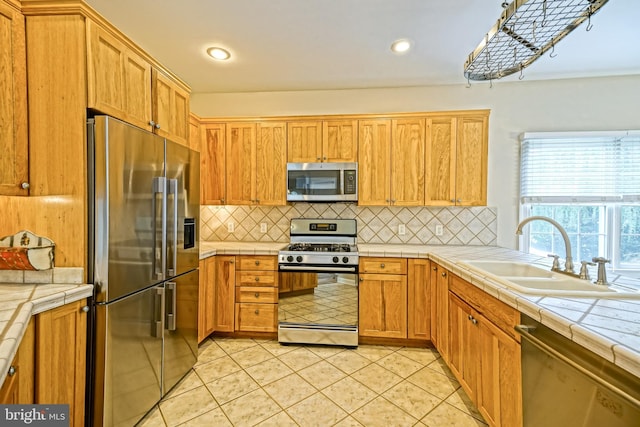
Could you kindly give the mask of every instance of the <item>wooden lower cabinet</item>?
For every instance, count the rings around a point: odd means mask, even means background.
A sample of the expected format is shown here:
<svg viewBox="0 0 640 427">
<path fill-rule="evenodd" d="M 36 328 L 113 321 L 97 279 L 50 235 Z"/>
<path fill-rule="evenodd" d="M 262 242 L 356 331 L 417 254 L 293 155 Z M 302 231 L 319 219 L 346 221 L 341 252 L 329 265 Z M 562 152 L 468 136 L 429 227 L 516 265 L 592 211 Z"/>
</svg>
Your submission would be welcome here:
<svg viewBox="0 0 640 427">
<path fill-rule="evenodd" d="M 416 339 L 429 340 L 431 336 L 431 314 L 430 295 L 431 291 L 430 278 L 430 261 L 426 259 L 408 259 L 407 287 L 408 291 L 407 312 L 408 321 L 407 332 L 407 338 L 412 339 Z"/>
<path fill-rule="evenodd" d="M 86 353 L 87 347 L 86 337 L 87 327 L 86 300 L 80 300 L 36 315 L 35 336 L 35 403 L 50 404 L 70 404 L 70 426 L 80 427 L 84 425 Z"/>
<path fill-rule="evenodd" d="M 446 362 L 448 361 L 449 347 L 449 287 L 448 283 L 449 277 L 449 271 L 431 260 L 430 267 L 430 306 L 431 328 L 431 341 Z"/>
<path fill-rule="evenodd" d="M 209 257 L 199 261 L 199 274 L 198 331 L 198 342 L 201 342 L 215 330 L 215 283 L 216 275 L 215 273 L 216 261 L 215 257 Z"/>
<path fill-rule="evenodd" d="M 448 365 L 466 392 L 489 425 L 496 427 L 522 427 L 522 410 L 520 344 L 511 332 L 517 321 L 518 313 L 511 308 L 458 277 L 452 275 L 449 296 L 449 354 Z M 503 319 L 512 318 L 509 334 L 496 325 L 490 318 Z"/>
<path fill-rule="evenodd" d="M 365 273 L 359 275 L 359 314 L 358 327 L 360 336 L 387 338 L 407 338 L 407 274 L 389 274 Z M 404 270 L 406 273 L 406 260 L 402 260 L 405 266 Z M 384 265 L 386 268 L 386 263 L 379 263 Z M 388 262 L 392 262 L 390 258 Z"/>
<path fill-rule="evenodd" d="M 235 284 L 235 330 L 243 332 L 273 332 L 277 330 L 278 285 L 277 256 L 238 256 L 238 261 Z"/>
<path fill-rule="evenodd" d="M 310 292 L 318 286 L 317 273 L 297 272 L 288 272 L 284 273 L 279 273 L 278 278 L 279 286 L 278 284 L 279 294 L 282 294 L 290 292 L 300 292 L 305 291 Z"/>
<path fill-rule="evenodd" d="M 28 325 L 17 352 L 10 367 L 4 382 L 0 390 L 0 404 L 28 404 L 34 402 L 35 368 L 35 320 L 32 318 Z"/>
<path fill-rule="evenodd" d="M 215 256 L 215 321 L 214 330 L 217 332 L 232 332 L 236 329 L 234 323 L 235 317 L 234 310 L 235 298 L 236 256 Z"/>
</svg>

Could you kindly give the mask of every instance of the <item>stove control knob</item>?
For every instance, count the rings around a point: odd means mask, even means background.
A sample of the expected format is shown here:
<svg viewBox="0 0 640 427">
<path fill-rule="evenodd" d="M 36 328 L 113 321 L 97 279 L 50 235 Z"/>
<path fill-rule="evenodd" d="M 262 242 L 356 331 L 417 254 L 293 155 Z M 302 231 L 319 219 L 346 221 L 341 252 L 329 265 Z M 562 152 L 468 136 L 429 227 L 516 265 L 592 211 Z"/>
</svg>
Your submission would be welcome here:
<svg viewBox="0 0 640 427">
<path fill-rule="evenodd" d="M 332 260 L 334 263 L 338 263 L 339 262 L 339 258 L 336 256 L 335 255 L 332 259 Z"/>
<path fill-rule="evenodd" d="M 299 255 L 299 256 L 296 257 L 296 261 L 298 262 L 302 262 L 303 258 L 303 257 Z"/>
<path fill-rule="evenodd" d="M 349 259 L 349 258 L 345 256 L 345 257 L 342 258 L 343 263 L 346 263 L 344 264 L 348 263 Z"/>
<path fill-rule="evenodd" d="M 292 255 L 288 255 L 290 256 L 287 256 L 287 260 L 288 262 L 292 262 L 294 258 Z"/>
</svg>

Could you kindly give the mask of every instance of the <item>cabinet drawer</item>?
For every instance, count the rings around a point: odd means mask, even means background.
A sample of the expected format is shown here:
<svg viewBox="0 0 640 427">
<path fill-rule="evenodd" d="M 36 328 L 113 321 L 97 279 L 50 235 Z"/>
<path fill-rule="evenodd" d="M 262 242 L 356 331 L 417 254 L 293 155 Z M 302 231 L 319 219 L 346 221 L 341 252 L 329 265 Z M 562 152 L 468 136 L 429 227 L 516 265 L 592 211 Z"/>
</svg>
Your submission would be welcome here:
<svg viewBox="0 0 640 427">
<path fill-rule="evenodd" d="M 236 286 L 257 286 L 262 287 L 266 286 L 273 287 L 277 287 L 278 283 L 277 279 L 279 274 L 275 271 L 236 271 Z"/>
<path fill-rule="evenodd" d="M 238 269 L 244 271 L 269 270 L 277 270 L 277 256 L 239 256 Z"/>
<path fill-rule="evenodd" d="M 278 299 L 278 289 L 274 287 L 241 286 L 243 287 L 236 287 L 236 303 L 277 303 Z"/>
<path fill-rule="evenodd" d="M 391 258 L 381 257 L 377 258 L 361 257 L 359 261 L 359 272 L 364 273 L 398 274 L 407 274 L 407 259 L 403 258 Z"/>
<path fill-rule="evenodd" d="M 454 293 L 469 305 L 482 314 L 504 332 L 515 339 L 519 342 L 519 334 L 515 333 L 514 326 L 520 322 L 520 315 L 518 311 L 461 278 L 451 273 L 449 284 L 449 290 Z"/>
<path fill-rule="evenodd" d="M 236 323 L 236 330 L 241 331 L 270 332 L 275 332 L 277 328 L 277 304 L 236 303 L 235 307 Z"/>
</svg>

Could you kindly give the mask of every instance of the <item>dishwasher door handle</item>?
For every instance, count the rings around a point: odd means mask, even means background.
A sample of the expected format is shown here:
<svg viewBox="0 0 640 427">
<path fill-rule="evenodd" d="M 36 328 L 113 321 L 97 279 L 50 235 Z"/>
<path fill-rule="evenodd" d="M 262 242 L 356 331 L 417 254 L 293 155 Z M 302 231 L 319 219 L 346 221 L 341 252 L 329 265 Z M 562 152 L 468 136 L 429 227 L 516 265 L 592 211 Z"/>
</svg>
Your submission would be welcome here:
<svg viewBox="0 0 640 427">
<path fill-rule="evenodd" d="M 590 371 L 555 349 L 547 344 L 531 333 L 537 329 L 533 326 L 525 325 L 516 325 L 515 330 L 526 340 L 544 353 L 565 363 L 575 369 L 582 374 L 586 376 L 602 387 L 612 392 L 636 406 L 640 407 L 640 401 L 619 388 Z"/>
</svg>

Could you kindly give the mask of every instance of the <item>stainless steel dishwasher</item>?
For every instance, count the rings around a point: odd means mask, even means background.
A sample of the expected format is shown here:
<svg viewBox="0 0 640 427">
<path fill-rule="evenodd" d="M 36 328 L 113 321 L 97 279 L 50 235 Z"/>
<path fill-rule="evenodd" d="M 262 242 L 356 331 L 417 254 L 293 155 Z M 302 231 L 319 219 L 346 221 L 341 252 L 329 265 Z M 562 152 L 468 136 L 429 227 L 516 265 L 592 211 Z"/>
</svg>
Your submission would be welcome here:
<svg viewBox="0 0 640 427">
<path fill-rule="evenodd" d="M 523 427 L 640 427 L 640 379 L 628 372 L 561 335 L 527 316 L 522 315 L 522 324 L 516 327 L 522 338 L 523 423 Z"/>
</svg>

